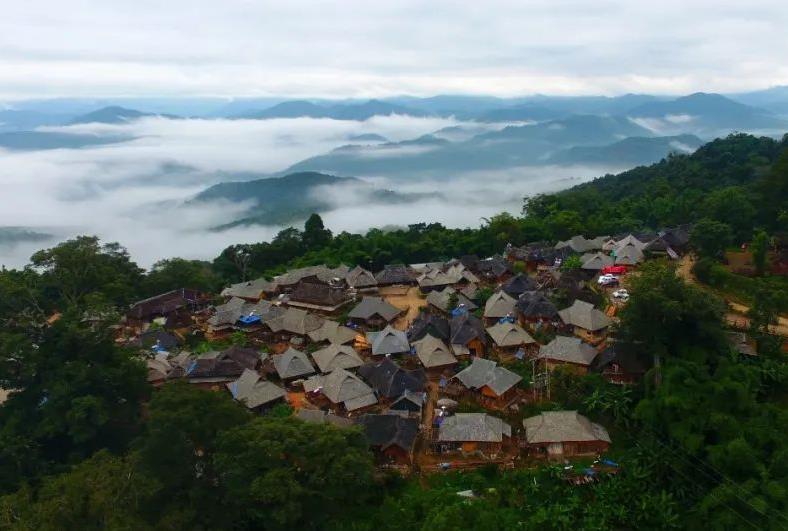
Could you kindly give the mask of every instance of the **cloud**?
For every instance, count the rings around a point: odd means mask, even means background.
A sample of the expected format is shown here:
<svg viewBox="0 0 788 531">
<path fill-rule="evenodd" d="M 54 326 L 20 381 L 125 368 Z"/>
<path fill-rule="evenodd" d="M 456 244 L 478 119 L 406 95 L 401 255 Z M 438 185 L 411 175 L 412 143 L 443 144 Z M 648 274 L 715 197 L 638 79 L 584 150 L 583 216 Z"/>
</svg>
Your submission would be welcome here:
<svg viewBox="0 0 788 531">
<path fill-rule="evenodd" d="M 176 120 L 149 118 L 120 125 L 92 124 L 55 128 L 62 132 L 135 136 L 133 141 L 87 148 L 18 152 L 0 151 L 0 185 L 7 200 L 0 212 L 0 226 L 21 226 L 52 234 L 59 240 L 81 234 L 96 234 L 106 241 L 117 241 L 127 247 L 135 260 L 147 268 L 159 259 L 177 256 L 212 260 L 226 245 L 270 240 L 282 227 L 265 226 L 239 227 L 218 233 L 209 229 L 238 218 L 253 205 L 216 202 L 184 206 L 182 202 L 217 181 L 282 170 L 294 162 L 346 143 L 349 135 L 377 133 L 395 141 L 417 137 L 445 127 L 471 127 L 451 120 L 391 116 L 374 118 L 363 122 L 306 119 L 260 120 Z M 332 206 L 323 218 L 333 231 L 362 231 L 375 226 L 437 221 L 453 227 L 478 226 L 480 218 L 505 210 L 518 213 L 524 195 L 567 187 L 602 173 L 599 168 L 526 167 L 500 171 L 453 173 L 451 180 L 423 177 L 407 179 L 368 178 L 363 185 L 322 189 L 315 192 Z M 0 246 L 0 265 L 22 266 L 33 252 L 55 242 Z M 369 196 L 370 184 L 405 194 L 422 194 L 419 200 L 392 203 Z"/>
<path fill-rule="evenodd" d="M 166 1 L 83 0 L 76 9 L 70 1 L 42 0 L 34 2 L 6 2 L 0 22 L 0 88 L 7 99 L 35 96 L 220 95 L 270 95 L 344 97 L 373 97 L 401 94 L 429 95 L 439 92 L 511 95 L 539 93 L 570 94 L 641 92 L 684 93 L 699 90 L 734 91 L 788 82 L 788 41 L 784 37 L 788 11 L 782 0 L 634 2 L 619 0 L 592 2 L 543 0 L 474 2 L 424 1 L 371 2 L 352 0 L 331 3 L 230 0 L 219 2 Z"/>
</svg>

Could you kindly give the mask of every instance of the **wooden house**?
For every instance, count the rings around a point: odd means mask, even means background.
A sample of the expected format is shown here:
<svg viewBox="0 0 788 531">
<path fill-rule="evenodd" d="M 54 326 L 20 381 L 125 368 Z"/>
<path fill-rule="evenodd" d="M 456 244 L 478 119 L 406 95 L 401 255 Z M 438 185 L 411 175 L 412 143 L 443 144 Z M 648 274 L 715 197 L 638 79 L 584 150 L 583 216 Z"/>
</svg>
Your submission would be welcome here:
<svg viewBox="0 0 788 531">
<path fill-rule="evenodd" d="M 452 368 L 456 365 L 457 360 L 447 345 L 440 339 L 427 334 L 421 339 L 413 343 L 418 358 L 428 373 L 433 376 L 438 376 L 445 371 Z"/>
<path fill-rule="evenodd" d="M 590 344 L 597 344 L 604 340 L 607 334 L 608 328 L 612 323 L 612 320 L 603 312 L 595 308 L 592 304 L 578 299 L 569 307 L 559 311 L 559 315 L 564 324 L 571 329 L 574 334 Z"/>
<path fill-rule="evenodd" d="M 376 404 L 377 399 L 371 387 L 354 374 L 342 368 L 338 368 L 325 375 L 315 375 L 308 378 L 304 383 L 304 391 L 311 402 L 319 404 L 319 398 L 325 398 L 329 403 L 331 408 L 336 411 L 347 412 L 356 412 Z"/>
<path fill-rule="evenodd" d="M 547 411 L 538 415 L 524 419 L 525 437 L 522 445 L 530 455 L 538 457 L 557 458 L 598 455 L 607 451 L 611 442 L 608 432 L 604 427 L 591 421 L 576 411 Z"/>
<path fill-rule="evenodd" d="M 579 374 L 587 374 L 589 367 L 597 356 L 597 350 L 589 344 L 585 343 L 576 337 L 558 336 L 549 343 L 540 347 L 538 357 L 539 361 L 546 370 L 551 371 L 560 366 L 567 367 Z"/>
<path fill-rule="evenodd" d="M 381 402 L 389 403 L 398 398 L 406 391 L 415 392 L 424 392 L 427 379 L 424 369 L 406 370 L 402 368 L 389 358 L 384 358 L 381 362 L 368 362 L 358 368 L 358 373 L 373 389 Z"/>
<path fill-rule="evenodd" d="M 371 328 L 382 328 L 396 319 L 404 311 L 388 303 L 384 298 L 373 296 L 364 296 L 360 302 L 348 313 L 348 318 L 354 323 Z"/>
<path fill-rule="evenodd" d="M 495 361 L 475 357 L 470 365 L 455 375 L 445 390 L 446 394 L 457 396 L 457 390 L 461 393 L 468 393 L 473 396 L 485 407 L 501 409 L 510 403 L 517 395 L 518 384 L 523 380 L 521 376 L 503 367 L 498 366 Z"/>
<path fill-rule="evenodd" d="M 487 343 L 486 333 L 483 324 L 480 319 L 467 313 L 462 313 L 452 317 L 450 323 L 450 336 L 449 343 L 453 353 L 457 356 L 482 356 L 485 354 Z"/>
<path fill-rule="evenodd" d="M 452 453 L 457 452 L 467 455 L 480 455 L 486 458 L 497 458 L 503 451 L 504 445 L 511 440 L 512 434 L 511 426 L 499 418 L 483 413 L 459 413 L 443 418 L 438 429 L 437 440 L 433 441 L 432 448 L 440 453 Z"/>
<path fill-rule="evenodd" d="M 538 353 L 539 347 L 538 343 L 519 325 L 507 320 L 504 320 L 491 327 L 487 328 L 487 332 L 492 340 L 495 349 L 502 361 L 510 361 L 515 358 L 521 359 L 533 357 Z"/>
<path fill-rule="evenodd" d="M 249 410 L 260 413 L 279 403 L 285 403 L 287 396 L 285 390 L 272 382 L 263 379 L 258 372 L 250 369 L 245 369 L 238 379 L 232 382 L 225 384 L 234 399 L 244 404 Z"/>
<path fill-rule="evenodd" d="M 410 418 L 397 415 L 380 414 L 376 415 L 368 414 L 359 417 L 356 422 L 363 430 L 375 455 L 377 464 L 407 466 L 412 463 L 414 449 L 419 430 L 419 420 L 415 418 Z"/>
</svg>

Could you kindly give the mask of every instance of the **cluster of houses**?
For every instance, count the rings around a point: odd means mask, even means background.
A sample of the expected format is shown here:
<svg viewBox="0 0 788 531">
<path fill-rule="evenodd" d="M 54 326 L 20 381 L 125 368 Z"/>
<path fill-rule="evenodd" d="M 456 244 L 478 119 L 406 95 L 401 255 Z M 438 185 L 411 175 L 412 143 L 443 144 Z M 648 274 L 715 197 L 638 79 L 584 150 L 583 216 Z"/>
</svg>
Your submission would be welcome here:
<svg viewBox="0 0 788 531">
<path fill-rule="evenodd" d="M 522 247 L 507 246 L 504 254 L 485 259 L 469 256 L 438 263 L 388 266 L 376 273 L 361 268 L 316 266 L 292 270 L 271 280 L 259 279 L 228 286 L 216 298 L 189 290 L 177 290 L 133 304 L 126 318 L 126 327 L 135 330 L 133 342 L 148 355 L 149 381 L 156 386 L 175 379 L 230 395 L 254 412 L 264 413 L 279 404 L 288 404 L 302 421 L 358 426 L 364 431 L 381 464 L 403 466 L 459 460 L 479 462 L 527 457 L 565 457 L 602 454 L 611 443 L 607 430 L 575 411 L 548 411 L 526 418 L 518 417 L 522 404 L 549 399 L 549 374 L 559 368 L 581 374 L 595 371 L 611 382 L 624 385 L 638 382 L 650 366 L 636 351 L 615 343 L 613 331 L 616 307 L 593 279 L 614 265 L 630 269 L 651 256 L 678 256 L 686 247 L 687 233 L 680 228 L 654 235 L 626 235 L 588 239 L 578 236 L 557 244 L 537 243 Z M 572 255 L 581 257 L 582 267 L 565 271 L 560 264 Z M 196 336 L 205 340 L 194 353 L 184 344 Z M 417 302 L 404 308 L 401 302 L 405 293 Z M 215 351 L 204 345 L 237 344 Z"/>
</svg>

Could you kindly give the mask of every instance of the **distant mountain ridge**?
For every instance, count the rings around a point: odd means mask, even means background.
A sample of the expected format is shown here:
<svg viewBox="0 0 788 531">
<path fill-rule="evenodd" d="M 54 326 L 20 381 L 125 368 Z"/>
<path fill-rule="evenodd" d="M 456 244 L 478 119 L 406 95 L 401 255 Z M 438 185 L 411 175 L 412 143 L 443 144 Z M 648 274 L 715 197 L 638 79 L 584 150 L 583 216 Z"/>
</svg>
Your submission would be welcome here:
<svg viewBox="0 0 788 531">
<path fill-rule="evenodd" d="M 660 120 L 663 127 L 676 131 L 685 131 L 692 128 L 707 130 L 721 129 L 738 130 L 781 128 L 788 126 L 788 122 L 772 114 L 767 110 L 743 104 L 719 94 L 696 93 L 668 101 L 649 102 L 626 112 L 627 116 L 635 118 L 647 118 Z"/>
<path fill-rule="evenodd" d="M 118 124 L 127 122 L 144 117 L 157 116 L 172 119 L 177 119 L 177 116 L 168 114 L 159 114 L 143 112 L 118 106 L 108 106 L 74 118 L 69 123 L 69 125 L 92 123 Z"/>
<path fill-rule="evenodd" d="M 705 142 L 695 135 L 679 135 L 663 137 L 629 137 L 615 143 L 601 146 L 577 146 L 560 151 L 554 154 L 547 161 L 552 164 L 569 165 L 610 165 L 619 167 L 651 164 L 659 161 L 670 153 L 686 154 L 692 152 Z"/>
<path fill-rule="evenodd" d="M 235 115 L 234 118 L 257 119 L 290 118 L 304 117 L 317 118 L 329 118 L 337 120 L 366 120 L 374 116 L 404 115 L 420 117 L 431 115 L 426 111 L 413 109 L 399 105 L 378 100 L 370 100 L 364 103 L 354 104 L 319 105 L 305 100 L 284 102 L 262 110 L 250 111 Z"/>
<path fill-rule="evenodd" d="M 319 191 L 320 187 L 332 187 L 332 191 L 339 195 L 346 194 L 349 200 L 371 202 L 399 203 L 421 199 L 436 194 L 407 194 L 381 188 L 352 177 L 340 177 L 317 172 L 299 172 L 276 178 L 265 178 L 247 181 L 227 182 L 214 185 L 195 196 L 187 205 L 220 201 L 239 203 L 250 200 L 255 204 L 236 219 L 214 228 L 218 230 L 224 230 L 236 226 L 257 224 L 261 225 L 284 224 L 305 219 L 313 212 L 323 213 L 337 207 L 328 195 Z"/>
</svg>

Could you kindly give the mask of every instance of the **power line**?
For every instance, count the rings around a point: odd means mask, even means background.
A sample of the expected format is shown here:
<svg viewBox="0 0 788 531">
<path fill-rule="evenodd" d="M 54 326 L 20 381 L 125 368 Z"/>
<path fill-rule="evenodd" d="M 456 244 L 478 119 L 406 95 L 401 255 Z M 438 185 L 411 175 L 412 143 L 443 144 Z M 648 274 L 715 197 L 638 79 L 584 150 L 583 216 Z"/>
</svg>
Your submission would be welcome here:
<svg viewBox="0 0 788 531">
<path fill-rule="evenodd" d="M 723 506 L 727 508 L 740 519 L 753 528 L 757 530 L 762 529 L 740 513 L 729 504 L 719 498 L 712 491 L 708 493 L 711 496 Z M 701 485 L 675 467 L 670 462 L 666 462 L 667 466 L 671 468 L 675 472 L 690 483 L 696 486 L 703 488 Z M 635 444 L 640 448 L 646 451 L 649 450 L 642 446 L 637 440 Z"/>
<path fill-rule="evenodd" d="M 708 471 L 700 467 L 707 466 L 713 470 L 724 480 L 729 484 L 726 486 L 737 488 L 738 485 L 721 473 L 706 463 L 682 449 L 665 443 L 661 439 L 654 431 L 647 426 L 642 426 L 651 436 L 654 441 L 662 447 L 682 459 L 688 465 L 695 470 L 703 474 L 709 479 L 719 485 L 720 481 Z M 745 499 L 732 488 L 728 491 L 741 502 L 748 507 L 761 516 L 768 519 L 769 515 L 756 508 L 752 503 Z M 772 509 L 772 512 L 787 522 L 788 520 L 782 512 L 776 509 Z M 688 458 L 691 458 L 698 462 L 701 466 L 693 464 Z"/>
</svg>

